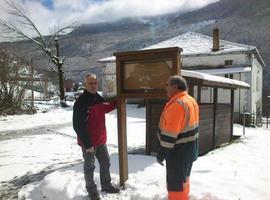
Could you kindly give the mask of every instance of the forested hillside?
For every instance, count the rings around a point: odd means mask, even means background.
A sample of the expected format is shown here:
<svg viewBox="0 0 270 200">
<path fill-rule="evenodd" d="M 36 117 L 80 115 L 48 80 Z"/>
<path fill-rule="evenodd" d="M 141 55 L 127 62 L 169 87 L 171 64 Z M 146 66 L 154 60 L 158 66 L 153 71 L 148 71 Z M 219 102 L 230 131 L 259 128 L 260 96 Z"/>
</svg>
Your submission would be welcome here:
<svg viewBox="0 0 270 200">
<path fill-rule="evenodd" d="M 270 72 L 269 68 L 270 62 L 270 55 L 269 51 L 270 41 L 270 0 L 220 0 L 201 9 L 182 14 L 177 13 L 161 16 L 149 18 L 130 18 L 108 23 L 92 24 L 87 24 L 80 26 L 60 41 L 61 51 L 66 57 L 65 66 L 67 78 L 71 78 L 80 81 L 85 69 L 91 68 L 100 73 L 98 60 L 107 56 L 111 56 L 113 52 L 138 49 L 175 36 L 188 31 L 193 31 L 211 36 L 213 28 L 217 25 L 220 29 L 220 33 L 221 39 L 239 43 L 254 45 L 258 48 L 266 64 L 264 71 L 264 96 L 270 95 Z M 0 48 L 4 48 L 11 52 L 19 53 L 28 57 L 34 57 L 35 62 L 39 68 L 46 69 L 51 65 L 45 55 L 38 51 L 28 42 L 7 43 L 2 43 Z"/>
</svg>

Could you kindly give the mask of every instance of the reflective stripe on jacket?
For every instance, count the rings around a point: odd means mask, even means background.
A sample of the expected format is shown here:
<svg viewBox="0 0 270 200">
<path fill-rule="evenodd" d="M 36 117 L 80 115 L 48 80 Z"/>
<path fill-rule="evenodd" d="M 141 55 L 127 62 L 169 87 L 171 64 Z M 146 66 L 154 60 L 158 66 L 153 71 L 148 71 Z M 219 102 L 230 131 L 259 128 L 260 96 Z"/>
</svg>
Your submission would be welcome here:
<svg viewBox="0 0 270 200">
<path fill-rule="evenodd" d="M 161 115 L 159 125 L 160 132 L 158 133 L 158 137 L 160 144 L 160 146 L 168 151 L 175 149 L 181 148 L 184 146 L 191 146 L 184 149 L 193 152 L 181 152 L 184 154 L 191 154 L 190 156 L 195 157 L 191 160 L 195 160 L 197 157 L 198 145 L 193 143 L 198 143 L 198 139 L 199 135 L 198 131 L 199 121 L 199 108 L 197 102 L 185 91 L 176 94 L 172 97 L 170 99 L 166 104 Z M 190 155 L 184 155 L 188 157 Z"/>
</svg>

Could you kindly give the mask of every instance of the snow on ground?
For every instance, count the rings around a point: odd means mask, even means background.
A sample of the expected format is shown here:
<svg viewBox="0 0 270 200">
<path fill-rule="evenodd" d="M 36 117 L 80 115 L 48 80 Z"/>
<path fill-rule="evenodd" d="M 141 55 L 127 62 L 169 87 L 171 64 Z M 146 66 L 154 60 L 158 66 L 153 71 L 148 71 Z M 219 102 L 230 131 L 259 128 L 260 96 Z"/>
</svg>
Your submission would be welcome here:
<svg viewBox="0 0 270 200">
<path fill-rule="evenodd" d="M 19 177 L 25 175 L 26 173 L 30 174 L 34 174 L 39 172 L 45 169 L 50 166 L 55 165 L 60 166 L 80 159 L 81 153 L 80 149 L 75 143 L 74 139 L 68 137 L 64 137 L 60 135 L 50 134 L 42 134 L 40 135 L 28 135 L 18 138 L 0 141 L 0 164 L 1 162 L 0 169 L 1 174 L 0 177 L 0 182 L 10 180 L 16 176 Z"/>
<path fill-rule="evenodd" d="M 270 173 L 268 172 L 270 167 L 270 160 L 268 155 L 270 151 L 270 129 L 262 128 L 246 128 L 246 134 L 232 144 L 223 147 L 215 150 L 199 158 L 194 164 L 191 177 L 191 190 L 190 194 L 191 200 L 270 200 Z M 29 171 L 33 172 L 37 171 L 46 166 L 45 163 L 49 165 L 56 164 L 61 160 L 64 162 L 71 162 L 81 160 L 81 154 L 80 150 L 77 146 L 75 136 L 71 126 L 56 128 L 55 133 L 36 135 L 30 137 L 26 136 L 14 139 L 0 141 L 0 181 L 7 180 L 13 175 L 20 175 Z M 107 200 L 118 199 L 129 200 L 166 199 L 165 167 L 158 165 L 153 156 L 136 155 L 128 154 L 129 174 L 129 178 L 126 184 L 126 190 L 121 190 L 120 194 L 109 194 L 101 193 L 102 199 Z M 71 167 L 66 167 L 55 171 L 45 176 L 42 180 L 28 184 L 21 189 L 18 196 L 19 199 L 25 199 L 40 200 L 45 198 L 49 200 L 58 200 L 67 199 L 80 200 L 87 199 L 83 174 L 83 164 L 79 163 Z M 144 146 L 145 142 L 145 108 L 137 108 L 133 105 L 127 105 L 128 147 L 129 149 Z M 108 133 L 108 147 L 111 158 L 111 171 L 113 183 L 117 185 L 119 181 L 118 159 L 117 148 L 117 130 L 116 111 L 106 115 L 106 122 Z M 38 113 L 34 117 L 23 122 L 23 116 L 20 121 L 15 117 L 11 122 L 14 128 L 20 128 L 20 124 L 24 126 L 33 127 L 29 125 L 35 119 L 39 119 L 45 123 L 53 113 L 44 113 L 41 118 Z M 62 123 L 59 120 L 69 116 L 69 122 L 71 122 L 72 110 L 66 110 L 60 109 L 58 116 L 54 118 L 54 123 Z M 95 180 L 100 191 L 98 162 L 96 163 Z M 243 127 L 242 126 L 234 125 L 234 132 L 241 136 Z M 7 124 L 2 117 L 0 119 L 1 133 L 3 124 Z M 24 146 L 27 150 L 24 153 Z M 20 173 L 16 173 L 17 169 Z"/>
<path fill-rule="evenodd" d="M 127 130 L 127 134 L 128 146 L 131 147 L 138 147 L 145 146 L 145 108 L 137 108 L 137 105 L 133 104 L 131 104 L 127 106 L 127 124 L 128 122 Z M 117 128 L 117 111 L 115 110 L 106 115 L 107 140 L 107 144 L 110 146 L 111 145 L 115 147 L 118 143 Z M 68 126 L 57 130 L 57 132 L 67 135 L 72 136 L 76 136 L 72 127 L 73 126 Z"/>
<path fill-rule="evenodd" d="M 26 129 L 40 126 L 49 125 L 68 123 L 71 123 L 72 115 L 72 110 L 73 108 L 71 106 L 64 109 L 51 105 L 47 105 L 38 104 L 34 105 L 40 110 L 41 110 L 41 112 L 34 115 L 26 115 L 28 114 L 20 115 L 16 115 L 0 116 L 0 133 L 6 132 L 7 134 L 9 131 Z"/>
</svg>

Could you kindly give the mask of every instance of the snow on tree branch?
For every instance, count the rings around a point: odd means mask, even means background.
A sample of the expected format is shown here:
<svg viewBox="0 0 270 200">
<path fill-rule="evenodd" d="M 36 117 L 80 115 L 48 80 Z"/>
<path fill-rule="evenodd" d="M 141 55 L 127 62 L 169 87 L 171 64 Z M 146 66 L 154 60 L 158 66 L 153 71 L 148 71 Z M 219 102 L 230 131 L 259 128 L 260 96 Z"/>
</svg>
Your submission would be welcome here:
<svg viewBox="0 0 270 200">
<path fill-rule="evenodd" d="M 13 1 L 6 1 L 8 8 L 8 13 L 13 20 L 5 20 L 0 18 L 0 25 L 3 30 L 4 37 L 10 37 L 10 40 L 19 39 L 25 39 L 30 41 L 37 46 L 47 55 L 52 63 L 57 67 L 57 70 L 59 81 L 60 99 L 62 103 L 65 99 L 64 84 L 63 77 L 64 71 L 63 67 L 65 58 L 61 56 L 60 52 L 59 39 L 66 35 L 75 28 L 75 24 L 67 26 L 63 26 L 56 28 L 53 32 L 47 40 L 31 19 L 27 11 L 21 6 Z"/>
</svg>

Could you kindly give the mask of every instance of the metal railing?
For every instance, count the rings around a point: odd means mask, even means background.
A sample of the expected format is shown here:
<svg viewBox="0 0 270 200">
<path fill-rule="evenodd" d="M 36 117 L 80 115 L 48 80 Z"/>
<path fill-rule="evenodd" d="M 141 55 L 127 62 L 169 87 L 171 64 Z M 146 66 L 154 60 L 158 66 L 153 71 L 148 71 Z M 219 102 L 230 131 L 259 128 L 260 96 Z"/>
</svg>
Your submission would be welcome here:
<svg viewBox="0 0 270 200">
<path fill-rule="evenodd" d="M 243 120 L 242 121 L 244 126 L 251 127 L 261 127 L 270 128 L 270 115 L 264 116 L 260 113 L 257 114 L 253 113 L 243 113 L 242 116 Z"/>
</svg>

